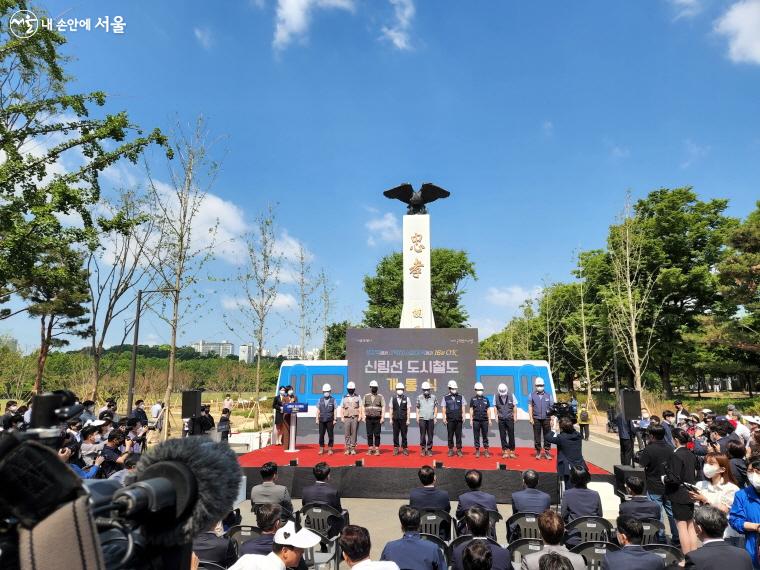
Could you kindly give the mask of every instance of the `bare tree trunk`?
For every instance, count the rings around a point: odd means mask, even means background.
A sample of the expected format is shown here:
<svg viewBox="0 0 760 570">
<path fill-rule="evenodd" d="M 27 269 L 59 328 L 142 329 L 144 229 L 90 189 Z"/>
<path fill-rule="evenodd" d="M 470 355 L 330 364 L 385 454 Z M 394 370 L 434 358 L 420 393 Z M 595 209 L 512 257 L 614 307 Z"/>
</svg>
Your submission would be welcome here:
<svg viewBox="0 0 760 570">
<path fill-rule="evenodd" d="M 164 398 L 164 421 L 162 425 L 162 432 L 161 439 L 164 440 L 168 439 L 169 433 L 169 421 L 171 414 L 171 399 L 174 388 L 175 377 L 176 357 L 177 331 L 179 319 L 179 303 L 180 299 L 179 288 L 179 279 L 177 279 L 176 285 L 178 290 L 173 293 L 173 306 L 172 319 L 170 325 L 171 334 L 169 358 L 166 388 Z"/>
<path fill-rule="evenodd" d="M 92 385 L 92 389 L 90 395 L 90 400 L 96 401 L 101 376 L 100 372 L 101 356 L 102 347 L 96 347 L 93 352 L 91 365 Z"/>
</svg>

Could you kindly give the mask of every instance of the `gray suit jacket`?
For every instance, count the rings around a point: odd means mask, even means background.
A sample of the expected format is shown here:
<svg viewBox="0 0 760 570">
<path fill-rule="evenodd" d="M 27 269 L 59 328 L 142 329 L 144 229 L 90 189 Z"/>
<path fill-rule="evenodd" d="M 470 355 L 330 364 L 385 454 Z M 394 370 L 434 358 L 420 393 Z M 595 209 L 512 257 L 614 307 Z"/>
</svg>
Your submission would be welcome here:
<svg viewBox="0 0 760 570">
<path fill-rule="evenodd" d="M 572 553 L 563 545 L 545 545 L 541 551 L 529 554 L 522 558 L 521 567 L 522 570 L 539 570 L 539 561 L 542 555 L 552 552 L 556 552 L 567 558 L 571 563 L 574 570 L 586 570 L 587 566 L 585 560 L 581 555 Z"/>
<path fill-rule="evenodd" d="M 277 485 L 270 481 L 254 486 L 251 490 L 251 500 L 253 504 L 277 504 L 281 505 L 283 509 L 287 510 L 289 515 L 293 513 L 293 505 L 287 488 L 282 485 Z"/>
</svg>

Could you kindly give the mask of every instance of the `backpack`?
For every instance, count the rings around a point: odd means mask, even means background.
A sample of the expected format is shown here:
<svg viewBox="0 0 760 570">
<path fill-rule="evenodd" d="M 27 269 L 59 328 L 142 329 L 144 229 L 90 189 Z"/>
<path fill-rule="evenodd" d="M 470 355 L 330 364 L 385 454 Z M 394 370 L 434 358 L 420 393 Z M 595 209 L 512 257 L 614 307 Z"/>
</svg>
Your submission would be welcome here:
<svg viewBox="0 0 760 570">
<path fill-rule="evenodd" d="M 582 411 L 580 414 L 580 421 L 584 423 L 587 423 L 589 420 L 589 415 L 587 411 Z"/>
</svg>

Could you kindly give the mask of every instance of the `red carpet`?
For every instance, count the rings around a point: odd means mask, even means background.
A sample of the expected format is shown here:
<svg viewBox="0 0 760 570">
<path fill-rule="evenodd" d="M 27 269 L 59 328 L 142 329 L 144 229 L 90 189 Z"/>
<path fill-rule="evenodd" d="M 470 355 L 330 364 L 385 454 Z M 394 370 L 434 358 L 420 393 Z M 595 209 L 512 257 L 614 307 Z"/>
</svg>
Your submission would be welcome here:
<svg viewBox="0 0 760 570">
<path fill-rule="evenodd" d="M 445 467 L 465 469 L 476 468 L 483 470 L 498 470 L 498 463 L 506 463 L 507 469 L 520 471 L 531 469 L 541 472 L 556 472 L 556 460 L 536 459 L 533 448 L 516 448 L 517 459 L 502 459 L 500 451 L 489 458 L 475 458 L 473 448 L 465 448 L 463 457 L 447 457 L 448 450 L 445 446 L 433 447 L 433 456 L 419 456 L 419 448 L 410 448 L 410 456 L 392 456 L 393 446 L 381 446 L 381 456 L 369 456 L 364 452 L 360 451 L 354 456 L 343 455 L 343 447 L 338 447 L 332 456 L 318 455 L 319 447 L 315 444 L 301 446 L 297 453 L 286 453 L 281 446 L 271 446 L 242 455 L 239 459 L 241 467 L 258 467 L 271 460 L 279 465 L 288 465 L 291 460 L 297 459 L 299 467 L 311 467 L 322 460 L 335 467 L 354 465 L 356 460 L 363 459 L 365 467 L 383 467 L 416 469 L 425 464 L 432 465 L 434 461 L 442 461 Z M 607 471 L 595 465 L 588 463 L 591 474 L 608 474 Z"/>
</svg>

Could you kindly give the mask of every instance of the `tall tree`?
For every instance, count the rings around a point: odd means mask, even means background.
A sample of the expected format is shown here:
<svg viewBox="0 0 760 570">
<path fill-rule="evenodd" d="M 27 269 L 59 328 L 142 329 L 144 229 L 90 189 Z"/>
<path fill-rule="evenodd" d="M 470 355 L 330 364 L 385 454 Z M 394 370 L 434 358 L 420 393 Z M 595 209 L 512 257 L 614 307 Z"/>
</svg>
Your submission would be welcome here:
<svg viewBox="0 0 760 570">
<path fill-rule="evenodd" d="M 295 261 L 296 265 L 295 270 L 298 318 L 297 327 L 299 331 L 299 346 L 300 358 L 305 359 L 307 350 L 307 345 L 311 338 L 316 320 L 316 300 L 314 296 L 320 283 L 314 278 L 309 253 L 303 244 L 299 243 Z"/>
<path fill-rule="evenodd" d="M 334 287 L 331 284 L 328 276 L 324 268 L 320 272 L 318 279 L 319 294 L 323 335 L 323 346 L 321 354 L 321 359 L 329 359 L 328 344 L 328 328 L 330 315 L 332 311 Z"/>
<path fill-rule="evenodd" d="M 466 252 L 443 248 L 433 248 L 431 252 L 431 285 L 432 305 L 436 328 L 459 328 L 465 326 L 468 315 L 461 302 L 467 278 L 477 279 L 474 266 Z M 397 328 L 400 322 L 403 300 L 403 258 L 401 253 L 392 253 L 382 258 L 377 266 L 375 275 L 364 277 L 364 290 L 368 297 L 368 306 L 364 313 L 364 326 L 376 328 Z"/>
<path fill-rule="evenodd" d="M 324 350 L 320 355 L 320 359 L 334 359 L 341 360 L 346 359 L 346 339 L 347 329 L 353 326 L 349 321 L 343 321 L 329 324 L 326 330 L 326 338 Z"/>
</svg>

